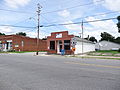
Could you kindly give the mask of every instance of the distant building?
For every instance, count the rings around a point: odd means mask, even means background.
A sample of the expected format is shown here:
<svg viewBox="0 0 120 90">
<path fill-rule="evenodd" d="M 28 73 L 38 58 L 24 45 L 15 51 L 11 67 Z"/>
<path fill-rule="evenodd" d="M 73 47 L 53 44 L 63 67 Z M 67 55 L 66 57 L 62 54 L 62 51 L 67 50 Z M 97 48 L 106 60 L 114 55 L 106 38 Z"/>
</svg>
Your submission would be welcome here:
<svg viewBox="0 0 120 90">
<path fill-rule="evenodd" d="M 98 50 L 118 50 L 120 48 L 120 44 L 114 43 L 115 42 L 105 41 L 101 41 L 95 44 L 95 48 Z"/>
<path fill-rule="evenodd" d="M 72 45 L 75 46 L 76 50 L 75 49 L 75 54 L 86 53 L 86 52 L 95 51 L 95 43 L 92 42 L 85 39 L 82 39 L 78 37 L 74 37 L 70 40 L 72 41 Z M 83 49 L 83 50 L 82 51 L 82 49 Z"/>
<path fill-rule="evenodd" d="M 65 54 L 74 54 L 72 53 L 78 54 L 82 53 L 82 49 L 83 51 L 83 53 L 93 51 L 95 51 L 95 44 L 92 42 L 84 39 L 82 40 L 81 38 L 73 36 L 75 35 L 70 35 L 69 36 L 68 31 L 64 31 L 60 32 L 55 32 L 51 33 L 51 36 L 48 36 L 47 39 L 47 43 L 48 53 L 53 54 L 60 54 L 62 49 L 66 50 L 65 51 Z M 73 48 L 75 48 L 75 52 L 73 52 Z"/>
<path fill-rule="evenodd" d="M 18 35 L 3 35 L 1 36 L 0 37 L 0 51 L 8 51 L 12 50 L 19 51 L 37 51 L 37 39 L 36 38 L 32 38 Z M 39 40 L 39 51 L 46 51 L 47 49 L 47 44 L 46 40 Z"/>
</svg>

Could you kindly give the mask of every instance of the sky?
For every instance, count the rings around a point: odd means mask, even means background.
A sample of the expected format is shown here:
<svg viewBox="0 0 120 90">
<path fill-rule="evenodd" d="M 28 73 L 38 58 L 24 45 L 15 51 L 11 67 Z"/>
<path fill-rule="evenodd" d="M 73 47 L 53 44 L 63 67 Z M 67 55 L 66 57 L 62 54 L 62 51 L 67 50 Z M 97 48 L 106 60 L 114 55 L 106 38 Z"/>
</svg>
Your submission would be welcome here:
<svg viewBox="0 0 120 90">
<path fill-rule="evenodd" d="M 46 26 L 55 24 L 68 23 L 72 23 L 84 21 L 91 21 L 95 20 L 111 18 L 115 18 L 120 15 L 120 10 L 119 6 L 120 4 L 120 0 L 0 0 L 0 31 L 2 33 L 4 33 L 8 35 L 13 34 L 20 32 L 24 32 L 27 33 L 27 36 L 32 37 L 37 37 L 37 28 L 25 28 L 13 27 L 10 25 L 18 26 L 32 27 L 36 27 L 37 25 L 37 6 L 38 2 L 42 7 L 41 9 L 40 20 L 40 25 Z M 83 24 L 84 34 L 84 38 L 85 38 L 89 35 L 90 37 L 93 36 L 98 40 L 100 40 L 101 37 L 100 36 L 101 32 L 107 32 L 109 33 L 115 37 L 119 37 L 120 35 L 120 33 L 118 33 L 118 29 L 116 25 L 116 23 L 119 21 L 115 20 L 109 20 L 107 21 L 91 22 L 85 23 Z M 82 31 L 81 26 L 81 22 L 80 24 L 68 25 L 62 26 L 64 25 L 58 26 L 44 27 L 40 27 L 40 38 L 43 38 L 50 35 L 51 32 L 68 31 L 69 31 L 69 34 L 73 34 L 77 36 L 80 36 Z M 8 25 L 10 26 L 1 26 L 2 25 Z"/>
</svg>

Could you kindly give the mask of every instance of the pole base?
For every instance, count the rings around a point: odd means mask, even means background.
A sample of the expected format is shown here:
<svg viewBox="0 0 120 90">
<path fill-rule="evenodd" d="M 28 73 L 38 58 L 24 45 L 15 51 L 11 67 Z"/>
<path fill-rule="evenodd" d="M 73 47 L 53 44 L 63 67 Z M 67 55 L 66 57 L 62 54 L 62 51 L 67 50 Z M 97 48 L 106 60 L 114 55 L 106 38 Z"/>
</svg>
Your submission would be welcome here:
<svg viewBox="0 0 120 90">
<path fill-rule="evenodd" d="M 38 52 L 36 52 L 36 55 L 38 55 Z"/>
</svg>

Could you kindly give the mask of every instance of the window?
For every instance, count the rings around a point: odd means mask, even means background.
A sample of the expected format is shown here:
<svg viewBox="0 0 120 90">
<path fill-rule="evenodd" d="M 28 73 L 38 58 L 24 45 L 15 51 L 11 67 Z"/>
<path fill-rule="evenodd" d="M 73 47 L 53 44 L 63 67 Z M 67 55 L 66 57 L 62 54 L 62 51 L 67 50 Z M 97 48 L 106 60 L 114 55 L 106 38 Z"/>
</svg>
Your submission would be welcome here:
<svg viewBox="0 0 120 90">
<path fill-rule="evenodd" d="M 12 49 L 12 42 L 10 42 L 10 49 Z"/>
<path fill-rule="evenodd" d="M 8 50 L 9 44 L 9 42 L 7 42 L 6 50 L 7 48 Z"/>
<path fill-rule="evenodd" d="M 23 48 L 24 44 L 24 41 L 21 41 L 21 45 Z"/>
<path fill-rule="evenodd" d="M 50 41 L 50 50 L 55 50 L 55 41 Z"/>
<path fill-rule="evenodd" d="M 64 40 L 64 49 L 66 50 L 70 50 L 70 40 Z"/>
</svg>

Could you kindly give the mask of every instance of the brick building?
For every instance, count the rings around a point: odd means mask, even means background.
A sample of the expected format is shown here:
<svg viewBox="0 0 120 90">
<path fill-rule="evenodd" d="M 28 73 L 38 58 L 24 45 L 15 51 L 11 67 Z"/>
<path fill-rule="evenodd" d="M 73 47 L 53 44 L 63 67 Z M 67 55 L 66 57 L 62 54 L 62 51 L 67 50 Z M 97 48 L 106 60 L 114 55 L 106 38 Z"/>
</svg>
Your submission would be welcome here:
<svg viewBox="0 0 120 90">
<path fill-rule="evenodd" d="M 37 39 L 36 38 L 32 38 L 18 35 L 3 35 L 1 36 L 0 37 L 0 51 L 7 51 L 11 50 L 20 51 L 37 51 Z M 45 40 L 40 40 L 39 43 L 39 51 L 46 51 L 47 49 L 47 41 Z"/>
<path fill-rule="evenodd" d="M 65 54 L 74 54 L 72 53 L 76 54 L 87 53 L 85 52 L 95 51 L 95 44 L 93 42 L 83 39 L 79 37 L 77 37 L 73 35 L 69 35 L 68 32 L 69 31 L 64 31 L 62 32 L 55 32 L 51 33 L 51 36 L 48 36 L 47 39 L 47 43 L 48 53 L 51 54 L 60 54 L 62 49 L 66 50 L 65 51 Z"/>
<path fill-rule="evenodd" d="M 49 55 L 50 54 L 54 54 L 52 53 L 56 54 L 60 54 L 62 48 L 63 49 L 65 50 L 65 54 L 72 54 L 73 53 L 71 49 L 71 38 L 75 37 L 73 36 L 75 35 L 68 35 L 68 31 L 64 31 L 62 32 L 55 32 L 51 33 L 51 36 L 48 36 L 47 39 L 47 46 Z"/>
<path fill-rule="evenodd" d="M 61 54 L 61 50 L 63 49 L 65 50 L 65 54 L 74 54 L 72 53 L 77 54 L 84 53 L 92 51 L 95 51 L 95 45 L 94 43 L 84 39 L 82 39 L 79 37 L 77 37 L 73 35 L 69 35 L 68 32 L 69 31 L 63 31 L 61 32 L 55 32 L 51 33 L 51 36 L 49 36 L 48 35 L 47 40 L 39 40 L 39 51 L 47 51 L 49 55 L 50 54 Z M 37 38 L 33 38 L 17 35 L 3 35 L 1 36 L 0 37 L 0 51 L 8 51 L 12 50 L 19 51 L 38 51 L 37 48 Z M 75 51 L 73 51 L 73 48 L 75 48 Z"/>
</svg>

